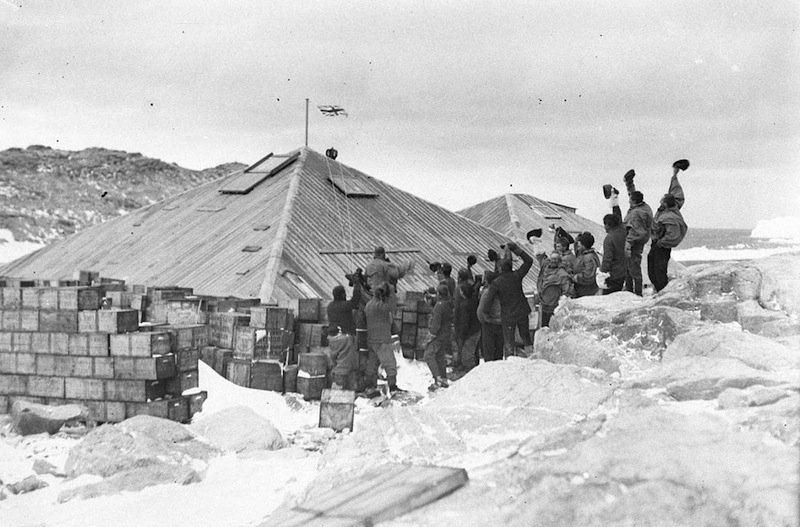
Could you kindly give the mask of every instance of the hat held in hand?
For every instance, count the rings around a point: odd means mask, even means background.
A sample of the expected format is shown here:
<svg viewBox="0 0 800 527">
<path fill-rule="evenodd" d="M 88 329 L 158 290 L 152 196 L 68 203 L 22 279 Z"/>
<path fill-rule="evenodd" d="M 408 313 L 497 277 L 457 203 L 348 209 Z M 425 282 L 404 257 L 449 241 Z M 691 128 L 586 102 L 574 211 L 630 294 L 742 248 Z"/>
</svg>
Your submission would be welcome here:
<svg viewBox="0 0 800 527">
<path fill-rule="evenodd" d="M 530 230 L 526 235 L 526 239 L 530 242 L 528 243 L 533 243 L 535 242 L 530 239 L 533 238 L 541 238 L 544 229 L 538 228 Z"/>
<path fill-rule="evenodd" d="M 690 162 L 686 159 L 682 159 L 675 161 L 673 164 L 673 168 L 677 168 L 679 170 L 684 171 L 688 169 L 690 165 Z"/>
</svg>

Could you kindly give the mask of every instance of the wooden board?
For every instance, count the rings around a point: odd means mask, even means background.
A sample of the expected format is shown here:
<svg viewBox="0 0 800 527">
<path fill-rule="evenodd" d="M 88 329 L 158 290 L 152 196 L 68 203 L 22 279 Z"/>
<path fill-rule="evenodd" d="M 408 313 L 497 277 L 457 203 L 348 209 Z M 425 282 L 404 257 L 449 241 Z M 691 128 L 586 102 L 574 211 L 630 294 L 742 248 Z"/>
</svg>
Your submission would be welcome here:
<svg viewBox="0 0 800 527">
<path fill-rule="evenodd" d="M 259 527 L 283 526 L 288 527 L 357 526 L 374 525 L 397 517 L 439 499 L 467 483 L 468 475 L 464 469 L 432 466 L 417 466 L 402 464 L 386 464 L 375 468 L 360 476 L 327 492 L 309 496 L 304 502 L 290 509 L 280 510 Z"/>
</svg>

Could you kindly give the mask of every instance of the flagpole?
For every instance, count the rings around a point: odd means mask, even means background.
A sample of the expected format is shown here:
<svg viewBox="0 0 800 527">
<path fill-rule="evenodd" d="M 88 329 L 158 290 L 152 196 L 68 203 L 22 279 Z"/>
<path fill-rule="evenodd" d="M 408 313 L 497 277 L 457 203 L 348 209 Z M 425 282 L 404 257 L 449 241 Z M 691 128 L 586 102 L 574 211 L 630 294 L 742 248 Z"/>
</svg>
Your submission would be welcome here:
<svg viewBox="0 0 800 527">
<path fill-rule="evenodd" d="M 305 132 L 305 145 L 307 148 L 308 144 L 308 131 L 309 109 L 309 98 L 305 98 L 306 106 L 306 111 Z"/>
</svg>

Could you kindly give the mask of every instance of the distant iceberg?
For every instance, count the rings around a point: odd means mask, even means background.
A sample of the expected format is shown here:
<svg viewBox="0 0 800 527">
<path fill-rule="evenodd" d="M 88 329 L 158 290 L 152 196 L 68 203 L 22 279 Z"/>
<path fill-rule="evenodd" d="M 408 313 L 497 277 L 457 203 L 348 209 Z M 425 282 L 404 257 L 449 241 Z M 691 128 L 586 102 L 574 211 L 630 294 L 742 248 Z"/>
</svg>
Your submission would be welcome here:
<svg viewBox="0 0 800 527">
<path fill-rule="evenodd" d="M 756 226 L 752 231 L 750 236 L 753 238 L 768 239 L 776 241 L 783 240 L 793 243 L 800 243 L 800 218 L 794 217 L 781 217 L 768 220 L 759 220 Z"/>
</svg>

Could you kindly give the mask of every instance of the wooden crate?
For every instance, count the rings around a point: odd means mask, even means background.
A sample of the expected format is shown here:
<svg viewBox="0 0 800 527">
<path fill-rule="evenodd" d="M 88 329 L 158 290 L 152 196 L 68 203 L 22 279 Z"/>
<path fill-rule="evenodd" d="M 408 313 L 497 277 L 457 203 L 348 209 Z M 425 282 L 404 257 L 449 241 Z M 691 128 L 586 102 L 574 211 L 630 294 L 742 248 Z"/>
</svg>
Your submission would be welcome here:
<svg viewBox="0 0 800 527">
<path fill-rule="evenodd" d="M 207 304 L 204 300 L 198 298 L 185 298 L 178 300 L 170 300 L 165 302 L 166 322 L 172 325 L 204 324 L 208 321 Z"/>
<path fill-rule="evenodd" d="M 134 379 L 149 380 L 168 379 L 173 377 L 178 373 L 174 354 L 168 354 L 155 357 L 114 357 L 114 379 Z"/>
<path fill-rule="evenodd" d="M 166 392 L 166 387 L 164 381 L 154 380 L 123 380 L 116 379 L 105 381 L 106 399 L 111 401 L 142 402 L 163 398 Z"/>
<path fill-rule="evenodd" d="M 58 289 L 58 310 L 74 310 L 78 311 L 85 310 L 96 310 L 100 309 L 103 296 L 103 290 L 99 287 L 63 287 Z"/>
<path fill-rule="evenodd" d="M 414 311 L 402 311 L 402 322 L 403 324 L 407 323 L 416 324 L 418 319 L 418 314 Z"/>
<path fill-rule="evenodd" d="M 0 374 L 16 374 L 17 362 L 17 354 L 9 351 L 4 352 L 0 352 Z"/>
<path fill-rule="evenodd" d="M 401 344 L 404 346 L 415 347 L 417 340 L 417 328 L 416 324 L 404 324 L 402 328 L 400 337 L 401 339 Z"/>
<path fill-rule="evenodd" d="M 34 353 L 49 353 L 50 347 L 50 337 L 51 333 L 47 332 L 35 332 L 31 334 L 31 351 Z"/>
<path fill-rule="evenodd" d="M 49 288 L 44 288 L 40 289 L 39 296 L 39 309 L 48 310 L 55 310 L 59 309 L 58 304 L 58 289 L 51 287 Z"/>
<path fill-rule="evenodd" d="M 417 326 L 423 328 L 427 328 L 429 324 L 430 314 L 426 313 L 418 313 L 417 320 Z"/>
<path fill-rule="evenodd" d="M 70 334 L 61 332 L 55 332 L 50 334 L 50 354 L 54 354 L 65 355 L 69 353 L 69 346 Z"/>
<path fill-rule="evenodd" d="M 417 303 L 416 311 L 421 314 L 423 313 L 427 314 L 431 313 L 433 309 L 431 305 L 425 301 L 420 299 Z"/>
<path fill-rule="evenodd" d="M 162 327 L 172 335 L 173 349 L 178 350 L 194 348 L 206 346 L 208 342 L 208 337 L 209 329 L 207 325 L 201 324 L 186 324 L 174 325 L 170 324 Z"/>
<path fill-rule="evenodd" d="M 198 368 L 199 354 L 200 356 L 199 348 L 191 348 L 189 349 L 179 350 L 174 352 L 176 360 L 176 364 L 178 372 L 182 372 L 192 370 L 197 370 Z"/>
<path fill-rule="evenodd" d="M 39 311 L 39 331 L 48 332 L 56 332 L 77 333 L 79 329 L 78 318 L 79 311 L 75 310 L 60 310 L 53 311 Z"/>
<path fill-rule="evenodd" d="M 251 370 L 251 375 L 250 388 L 274 391 L 279 393 L 283 393 L 283 380 L 282 367 L 280 362 L 272 360 L 257 360 L 252 363 Z"/>
<path fill-rule="evenodd" d="M 170 333 L 166 331 L 155 331 L 153 332 L 137 332 L 109 335 L 110 351 L 110 356 L 133 357 L 151 357 L 157 355 L 164 355 L 172 352 L 172 338 Z"/>
<path fill-rule="evenodd" d="M 405 293 L 403 301 L 403 310 L 405 311 L 418 312 L 417 306 L 419 301 L 424 301 L 424 293 L 412 291 L 409 291 Z"/>
<path fill-rule="evenodd" d="M 256 356 L 256 329 L 249 326 L 244 326 L 235 328 L 234 344 L 233 353 L 234 358 L 241 359 L 248 359 L 253 360 Z"/>
<path fill-rule="evenodd" d="M 165 419 L 169 419 L 169 413 L 170 401 L 165 399 L 148 402 L 126 402 L 125 405 L 126 416 L 129 418 L 139 415 L 147 415 Z"/>
<path fill-rule="evenodd" d="M 65 398 L 72 399 L 101 400 L 106 399 L 106 383 L 112 381 L 105 381 L 101 379 L 81 378 L 75 378 L 69 377 L 65 379 Z"/>
<path fill-rule="evenodd" d="M 178 373 L 173 377 L 165 380 L 166 390 L 166 394 L 173 396 L 181 396 L 185 391 L 199 387 L 199 374 L 198 370 L 191 370 Z"/>
<path fill-rule="evenodd" d="M 234 340 L 235 336 L 235 328 L 249 325 L 250 315 L 232 312 L 223 312 L 221 313 L 213 313 L 209 314 L 209 344 L 225 348 L 232 349 L 235 344 Z"/>
<path fill-rule="evenodd" d="M 93 371 L 92 377 L 99 379 L 114 379 L 114 367 L 115 359 L 112 357 L 92 357 Z"/>
<path fill-rule="evenodd" d="M 21 320 L 21 310 L 16 309 L 10 310 L 7 309 L 2 312 L 2 316 L 0 322 L 2 325 L 1 329 L 4 331 L 17 331 L 21 330 L 22 323 Z"/>
<path fill-rule="evenodd" d="M 0 306 L 3 310 L 18 310 L 22 308 L 22 292 L 20 288 L 12 287 L 4 287 L 2 290 L 2 303 Z"/>
<path fill-rule="evenodd" d="M 255 306 L 250 309 L 251 319 L 250 326 L 258 329 L 262 329 L 270 331 L 287 330 L 292 330 L 294 319 L 292 312 L 287 308 L 272 306 Z"/>
<path fill-rule="evenodd" d="M 189 404 L 189 409 L 190 417 L 197 413 L 202 411 L 203 404 L 206 400 L 208 395 L 206 391 L 201 391 L 198 393 L 186 396 Z"/>
<path fill-rule="evenodd" d="M 12 351 L 17 352 L 22 352 L 26 353 L 32 351 L 32 333 L 24 332 L 13 332 L 12 335 Z"/>
<path fill-rule="evenodd" d="M 22 288 L 22 309 L 39 310 L 39 302 L 40 288 L 36 287 L 32 287 L 28 288 Z"/>
<path fill-rule="evenodd" d="M 15 354 L 15 367 L 16 371 L 14 373 L 31 375 L 36 374 L 36 354 L 20 353 Z"/>
<path fill-rule="evenodd" d="M 12 332 L 0 331 L 0 353 L 7 352 L 12 352 L 12 338 L 13 334 Z"/>
<path fill-rule="evenodd" d="M 331 428 L 339 433 L 345 429 L 353 430 L 353 425 L 355 401 L 355 392 L 347 390 L 336 390 L 326 389 L 322 391 L 320 407 L 319 424 L 319 428 Z"/>
<path fill-rule="evenodd" d="M 139 324 L 139 315 L 137 311 L 132 309 L 104 309 L 98 311 L 98 331 L 113 334 L 132 332 L 137 332 Z"/>
<path fill-rule="evenodd" d="M 98 331 L 98 323 L 97 310 L 83 310 L 78 312 L 78 332 L 83 333 L 93 333 Z"/>
<path fill-rule="evenodd" d="M 100 273 L 96 271 L 81 270 L 79 271 L 78 280 L 81 285 L 88 285 L 99 284 L 101 281 Z"/>
<path fill-rule="evenodd" d="M 322 301 L 318 298 L 301 298 L 297 300 L 297 320 L 303 322 L 319 323 L 320 319 L 320 313 Z"/>
<path fill-rule="evenodd" d="M 206 346 L 200 349 L 200 359 L 212 368 L 218 374 L 226 378 L 227 378 L 228 364 L 233 358 L 233 354 L 232 350 L 221 348 L 214 346 Z"/>
<path fill-rule="evenodd" d="M 237 385 L 249 388 L 250 384 L 252 362 L 251 360 L 234 358 L 227 364 L 228 368 L 226 378 L 231 382 Z"/>
</svg>

